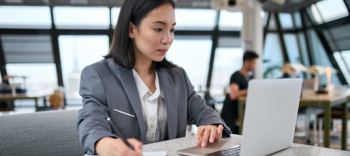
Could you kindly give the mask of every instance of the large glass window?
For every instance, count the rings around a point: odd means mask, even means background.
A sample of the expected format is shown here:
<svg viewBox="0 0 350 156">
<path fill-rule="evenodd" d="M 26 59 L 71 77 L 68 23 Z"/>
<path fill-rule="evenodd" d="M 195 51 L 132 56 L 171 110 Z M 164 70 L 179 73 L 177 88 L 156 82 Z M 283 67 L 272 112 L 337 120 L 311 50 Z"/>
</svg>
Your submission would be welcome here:
<svg viewBox="0 0 350 156">
<path fill-rule="evenodd" d="M 58 6 L 53 8 L 54 19 L 56 27 L 59 29 L 108 29 L 110 24 L 109 8 L 107 7 L 64 7 Z"/>
<path fill-rule="evenodd" d="M 222 30 L 240 30 L 242 28 L 243 22 L 243 16 L 242 12 L 232 12 L 224 10 L 221 10 L 220 12 L 219 25 L 219 29 Z"/>
<path fill-rule="evenodd" d="M 80 76 L 83 68 L 98 61 L 102 60 L 104 55 L 108 54 L 109 44 L 109 39 L 107 35 L 61 35 L 59 37 L 59 41 L 60 55 L 62 68 L 63 78 L 66 94 L 68 104 L 81 104 L 81 98 L 79 94 Z"/>
<path fill-rule="evenodd" d="M 0 6 L 0 28 L 31 28 L 50 29 L 51 27 L 51 19 L 50 8 L 47 6 Z"/>
<path fill-rule="evenodd" d="M 342 73 L 347 81 L 348 85 L 350 82 L 350 78 L 349 67 L 347 65 L 346 59 L 344 58 L 343 57 L 339 52 L 334 52 L 333 55 L 337 62 L 339 66 Z"/>
<path fill-rule="evenodd" d="M 49 35 L 1 35 L 1 39 L 6 62 L 9 63 L 54 63 L 52 48 L 51 36 Z"/>
<path fill-rule="evenodd" d="M 324 50 L 323 46 L 319 40 L 319 39 L 317 36 L 315 31 L 313 30 L 309 30 L 308 32 L 309 38 L 310 36 L 311 51 L 313 58 L 314 56 L 315 65 L 328 66 L 333 68 L 333 67 L 327 55 L 325 50 Z M 332 76 L 331 80 L 334 85 L 341 85 L 341 83 L 337 75 L 336 74 L 332 74 Z M 325 74 L 320 76 L 320 85 L 323 85 L 327 84 L 327 78 Z"/>
<path fill-rule="evenodd" d="M 212 96 L 216 96 L 223 95 L 224 91 L 225 88 L 229 87 L 230 78 L 233 73 L 241 68 L 243 63 L 243 49 L 240 47 L 217 47 L 216 50 L 215 54 L 213 70 L 211 83 L 210 92 Z"/>
<path fill-rule="evenodd" d="M 278 78 L 282 77 L 283 73 L 280 70 L 284 63 L 282 52 L 280 45 L 280 42 L 277 34 L 273 33 L 267 34 L 267 35 L 265 43 L 263 56 L 264 62 L 263 66 L 264 74 L 264 78 Z"/>
<path fill-rule="evenodd" d="M 285 29 L 292 29 L 294 28 L 293 23 L 292 17 L 290 13 L 279 13 L 279 17 L 281 24 L 282 28 Z"/>
<path fill-rule="evenodd" d="M 57 76 L 56 67 L 54 63 L 15 63 L 7 63 L 6 66 L 7 73 L 8 75 L 21 76 L 25 76 L 27 77 L 25 86 L 28 92 L 44 92 L 46 91 L 51 92 L 55 89 L 57 88 Z M 24 81 L 20 78 L 16 78 L 15 83 L 19 83 L 23 85 Z"/>
<path fill-rule="evenodd" d="M 270 14 L 271 17 L 270 18 L 269 24 L 268 28 L 271 30 L 273 30 L 277 29 L 276 22 L 274 14 Z"/>
<path fill-rule="evenodd" d="M 111 11 L 112 20 L 111 18 L 111 20 L 113 28 L 114 29 L 117 23 L 119 16 L 120 11 L 120 7 L 113 7 Z"/>
<path fill-rule="evenodd" d="M 322 1 L 321 1 L 312 6 L 312 12 L 315 17 L 315 20 L 319 23 L 323 22 L 322 21 L 326 22 L 350 15 L 347 9 L 343 0 L 324 0 Z M 321 15 L 317 15 L 317 9 L 319 10 L 319 14 Z M 321 17 L 318 17 L 319 16 Z"/>
<path fill-rule="evenodd" d="M 290 63 L 296 64 L 300 64 L 301 62 L 300 55 L 298 47 L 297 38 L 296 40 L 296 35 L 294 34 L 284 34 L 284 38 L 286 45 L 286 47 L 289 58 Z"/>
<path fill-rule="evenodd" d="M 208 74 L 209 62 L 212 44 L 212 40 L 210 38 L 204 39 L 194 39 L 182 38 L 178 35 L 173 42 L 166 56 L 168 60 L 181 67 L 185 70 L 190 80 L 196 91 L 198 91 L 201 87 L 201 90 L 205 90 Z"/>
<path fill-rule="evenodd" d="M 181 30 L 212 30 L 215 26 L 217 12 L 213 9 L 184 9 L 178 8 L 180 9 L 175 9 L 176 27 L 176 29 Z"/>
<path fill-rule="evenodd" d="M 301 28 L 302 26 L 302 24 L 300 12 L 298 12 L 298 11 L 294 13 L 294 21 L 296 28 Z"/>
</svg>

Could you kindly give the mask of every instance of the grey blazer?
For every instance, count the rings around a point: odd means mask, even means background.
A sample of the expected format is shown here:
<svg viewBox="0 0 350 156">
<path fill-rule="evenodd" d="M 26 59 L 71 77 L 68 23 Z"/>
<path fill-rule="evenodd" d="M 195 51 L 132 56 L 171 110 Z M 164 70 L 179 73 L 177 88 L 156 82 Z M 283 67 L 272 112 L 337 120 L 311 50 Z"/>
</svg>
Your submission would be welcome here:
<svg viewBox="0 0 350 156">
<path fill-rule="evenodd" d="M 100 139 L 104 137 L 118 137 L 112 130 L 106 119 L 108 116 L 115 122 L 122 132 L 128 138 L 135 138 L 146 144 L 146 129 L 141 104 L 133 74 L 131 69 L 124 68 L 116 64 L 112 59 L 108 58 L 100 61 L 84 68 L 81 75 L 80 94 L 83 99 L 83 107 L 79 112 L 77 122 L 77 128 L 79 132 L 79 137 L 80 143 L 84 151 L 89 154 L 96 154 L 95 149 L 95 143 Z M 196 93 L 187 76 L 185 71 L 179 67 L 168 69 L 161 68 L 157 71 L 159 79 L 164 95 L 167 113 L 167 135 L 165 139 L 173 139 L 186 136 L 186 124 L 196 124 L 197 126 L 215 124 L 220 124 L 224 125 L 224 130 L 223 135 L 227 137 L 231 132 L 219 115 L 215 110 L 207 106 L 205 100 Z"/>
</svg>

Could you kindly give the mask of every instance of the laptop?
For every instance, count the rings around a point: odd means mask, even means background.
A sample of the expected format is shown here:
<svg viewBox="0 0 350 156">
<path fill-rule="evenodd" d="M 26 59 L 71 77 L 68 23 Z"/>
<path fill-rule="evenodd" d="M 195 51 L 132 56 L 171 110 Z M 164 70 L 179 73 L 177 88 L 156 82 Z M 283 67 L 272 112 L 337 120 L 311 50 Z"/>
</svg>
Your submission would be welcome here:
<svg viewBox="0 0 350 156">
<path fill-rule="evenodd" d="M 245 111 L 242 138 L 241 136 L 231 137 L 226 139 L 222 139 L 213 143 L 209 143 L 206 148 L 199 147 L 197 146 L 177 151 L 177 154 L 182 155 L 190 155 L 194 156 L 201 155 L 210 155 L 215 156 L 224 155 L 257 156 L 268 155 L 282 150 L 291 147 L 293 142 L 295 128 L 300 97 L 302 84 L 302 79 L 271 79 L 267 80 L 251 80 L 249 83 Z"/>
</svg>

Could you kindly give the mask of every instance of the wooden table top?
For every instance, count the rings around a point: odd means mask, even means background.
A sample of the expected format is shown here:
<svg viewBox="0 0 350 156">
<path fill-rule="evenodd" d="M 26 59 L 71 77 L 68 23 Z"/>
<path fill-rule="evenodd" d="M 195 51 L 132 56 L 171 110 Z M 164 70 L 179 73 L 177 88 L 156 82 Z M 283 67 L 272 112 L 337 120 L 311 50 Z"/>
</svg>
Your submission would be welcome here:
<svg viewBox="0 0 350 156">
<path fill-rule="evenodd" d="M 29 99 L 42 97 L 51 95 L 52 94 L 54 93 L 52 92 L 53 93 L 48 92 L 31 92 L 27 93 L 17 93 L 14 97 L 11 93 L 5 94 L 0 94 L 0 100 L 7 99 Z"/>
<path fill-rule="evenodd" d="M 335 89 L 327 94 L 318 94 L 316 93 L 312 90 L 303 90 L 302 95 L 301 99 L 300 97 L 300 102 L 329 102 L 336 101 L 341 99 L 346 98 L 350 99 L 350 88 L 343 88 L 341 89 Z M 243 101 L 246 100 L 246 96 L 242 96 L 238 98 L 238 99 Z"/>
</svg>

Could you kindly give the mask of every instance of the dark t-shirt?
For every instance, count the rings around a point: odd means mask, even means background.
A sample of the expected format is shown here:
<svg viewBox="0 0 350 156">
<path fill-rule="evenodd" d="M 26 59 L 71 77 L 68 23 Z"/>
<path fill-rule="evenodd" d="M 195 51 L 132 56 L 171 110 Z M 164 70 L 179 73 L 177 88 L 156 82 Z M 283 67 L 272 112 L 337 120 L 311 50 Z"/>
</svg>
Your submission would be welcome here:
<svg viewBox="0 0 350 156">
<path fill-rule="evenodd" d="M 237 134 L 238 133 L 238 129 L 236 125 L 235 126 L 235 122 L 238 117 L 238 100 L 236 100 L 232 101 L 230 98 L 229 93 L 228 93 L 224 102 L 224 105 L 222 111 L 221 116 L 226 123 L 230 128 L 232 132 Z M 248 87 L 248 81 L 253 77 L 249 76 L 245 76 L 238 72 L 238 71 L 233 74 L 232 75 L 230 79 L 230 86 L 232 83 L 236 83 L 239 87 L 239 90 L 247 89 Z"/>
</svg>

